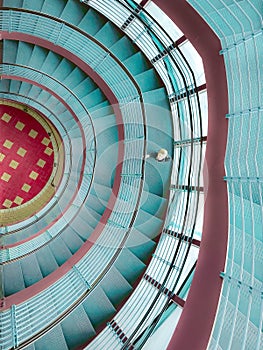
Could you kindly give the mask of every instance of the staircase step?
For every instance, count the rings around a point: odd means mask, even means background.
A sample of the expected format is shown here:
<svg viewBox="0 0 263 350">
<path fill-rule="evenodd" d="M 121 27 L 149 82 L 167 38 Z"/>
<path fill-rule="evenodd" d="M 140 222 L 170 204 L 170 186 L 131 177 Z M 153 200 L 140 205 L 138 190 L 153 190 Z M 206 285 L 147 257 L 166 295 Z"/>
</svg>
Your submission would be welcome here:
<svg viewBox="0 0 263 350">
<path fill-rule="evenodd" d="M 147 180 L 147 191 L 160 197 L 167 197 L 170 184 L 171 166 L 171 161 L 163 162 L 159 162 L 153 158 L 148 158 L 145 164 L 145 177 Z M 163 147 L 160 145 L 156 145 L 156 143 L 152 144 L 149 141 L 148 145 L 150 152 L 157 150 Z M 170 150 L 170 147 L 166 147 L 167 150 Z M 164 145 L 164 143 L 161 144 Z"/>
<path fill-rule="evenodd" d="M 12 83 L 12 81 L 8 79 L 2 79 L 1 82 L 1 92 L 6 93 L 4 92 L 9 92 L 9 91 L 12 92 L 12 90 L 10 91 L 10 87 Z M 14 88 L 18 88 L 18 90 L 20 85 L 19 83 L 21 82 L 16 82 L 19 84 L 16 84 Z M 16 93 L 16 90 L 15 91 Z"/>
<path fill-rule="evenodd" d="M 24 346 L 24 350 L 35 350 L 35 348 L 34 344 L 31 344 L 25 347 Z"/>
<path fill-rule="evenodd" d="M 17 43 L 16 41 L 4 40 L 3 43 L 3 62 L 7 63 L 11 63 L 16 61 L 17 47 Z"/>
<path fill-rule="evenodd" d="M 63 232 L 63 233 L 61 236 L 67 247 L 68 247 L 72 254 L 75 254 L 83 244 L 84 243 L 84 239 L 81 238 L 71 225 L 69 225 Z"/>
<path fill-rule="evenodd" d="M 30 59 L 26 65 L 30 67 L 32 67 L 37 70 L 41 70 L 41 68 L 46 59 L 47 55 L 49 51 L 46 49 L 39 46 L 35 45 L 32 51 L 32 53 L 30 57 Z"/>
<path fill-rule="evenodd" d="M 79 216 L 76 217 L 70 224 L 70 225 L 75 232 L 80 236 L 82 240 L 86 241 L 90 236 L 92 233 L 98 222 L 99 221 L 90 216 L 89 217 L 85 219 L 85 221 Z"/>
<path fill-rule="evenodd" d="M 154 69 L 153 68 L 139 74 L 135 76 L 135 78 L 140 87 L 143 93 L 151 90 L 154 90 L 162 86 L 161 80 L 158 77 Z"/>
<path fill-rule="evenodd" d="M 112 115 L 107 115 L 103 117 L 95 119 L 93 121 L 94 126 L 96 134 L 97 135 L 109 128 L 109 127 L 117 125 L 116 124 L 116 118 L 114 114 L 110 114 Z"/>
<path fill-rule="evenodd" d="M 31 255 L 24 257 L 26 258 L 21 259 L 21 266 L 23 273 L 25 287 L 32 285 L 42 279 L 43 277 L 37 258 L 35 254 L 31 254 Z"/>
<path fill-rule="evenodd" d="M 61 56 L 60 56 L 52 51 L 49 51 L 46 57 L 46 59 L 43 63 L 42 68 L 43 71 L 48 72 L 50 73 L 48 74 L 53 74 L 53 73 L 57 68 L 61 61 Z"/>
<path fill-rule="evenodd" d="M 148 91 L 143 94 L 143 99 L 146 104 L 152 105 L 156 105 L 158 106 L 167 113 L 169 113 L 171 119 L 171 113 L 167 92 L 164 87 L 160 87 L 160 88 L 154 90 Z"/>
<path fill-rule="evenodd" d="M 135 255 L 145 264 L 147 263 L 149 258 L 153 252 L 157 244 L 142 233 L 135 228 L 133 228 L 129 237 L 125 245 L 131 252 Z"/>
<path fill-rule="evenodd" d="M 16 93 L 18 93 L 22 83 L 21 81 L 11 80 L 10 83 L 9 89 L 5 91 Z M 1 88 L 2 86 L 4 84 L 1 84 Z M 3 80 L 2 81 L 3 83 Z"/>
<path fill-rule="evenodd" d="M 106 116 L 110 115 L 114 113 L 113 110 L 112 106 L 109 104 L 108 100 L 106 100 L 100 103 L 95 106 L 94 106 L 89 109 L 89 112 L 91 116 L 93 121 L 98 118 L 102 118 Z"/>
<path fill-rule="evenodd" d="M 101 199 L 96 195 L 90 193 L 88 197 L 86 205 L 93 209 L 95 211 L 100 215 L 102 215 L 104 212 L 106 208 L 107 202 L 106 202 Z"/>
<path fill-rule="evenodd" d="M 10 8 L 14 7 L 18 8 L 19 7 L 23 7 L 23 0 L 3 0 L 3 7 L 12 7 Z"/>
<path fill-rule="evenodd" d="M 96 106 L 96 105 L 101 103 L 105 101 L 106 97 L 105 96 L 99 88 L 97 88 L 85 96 L 82 97 L 82 103 L 88 108 L 90 108 Z"/>
<path fill-rule="evenodd" d="M 68 260 L 72 255 L 72 254 L 69 249 L 60 236 L 57 237 L 49 243 L 49 246 L 59 266 L 60 266 Z"/>
<path fill-rule="evenodd" d="M 124 247 L 118 258 L 115 263 L 115 267 L 128 282 L 132 285 L 144 270 L 146 266 L 141 260 L 128 249 Z"/>
<path fill-rule="evenodd" d="M 26 0 L 22 1 L 23 3 L 23 5 L 21 7 L 35 11 L 41 11 L 43 4 L 45 0 L 36 1 L 32 0 Z"/>
<path fill-rule="evenodd" d="M 45 246 L 40 249 L 42 250 L 36 251 L 36 255 L 39 266 L 41 270 L 41 272 L 44 277 L 48 275 L 57 269 L 59 265 L 58 264 L 53 254 L 48 245 Z"/>
<path fill-rule="evenodd" d="M 111 195 L 112 191 L 112 189 L 108 187 L 102 185 L 95 182 L 94 182 L 90 193 L 96 196 L 106 205 Z"/>
<path fill-rule="evenodd" d="M 102 28 L 95 34 L 95 38 L 108 48 L 109 48 L 120 39 L 123 35 L 123 34 L 114 24 L 110 22 L 106 22 Z"/>
<path fill-rule="evenodd" d="M 142 203 L 141 208 L 145 211 L 161 219 L 164 217 L 166 206 L 166 202 L 167 202 L 166 198 L 161 197 L 153 193 L 151 193 L 147 191 L 143 191 L 141 203 Z"/>
<path fill-rule="evenodd" d="M 55 70 L 52 74 L 53 78 L 57 79 L 58 80 L 63 83 L 64 83 L 64 79 L 65 81 L 70 75 L 74 69 L 75 67 L 75 65 L 66 59 L 62 59 L 59 64 L 56 68 Z"/>
<path fill-rule="evenodd" d="M 42 5 L 41 12 L 51 15 L 55 17 L 60 17 L 60 16 L 64 9 L 65 5 L 65 1 L 60 0 L 58 1 L 50 1 L 44 0 L 44 4 Z"/>
<path fill-rule="evenodd" d="M 78 26 L 81 29 L 93 36 L 94 36 L 107 21 L 108 20 L 94 10 L 90 8 L 88 11 L 79 23 Z"/>
<path fill-rule="evenodd" d="M 63 84 L 73 91 L 75 92 L 74 90 L 76 86 L 78 86 L 80 82 L 87 78 L 86 74 L 80 69 L 78 67 L 74 67 L 73 69 L 63 81 Z"/>
<path fill-rule="evenodd" d="M 66 4 L 60 16 L 61 19 L 72 24 L 77 25 L 80 23 L 84 16 L 86 11 L 86 6 L 83 6 L 80 1 L 71 0 L 67 0 Z"/>
<path fill-rule="evenodd" d="M 75 86 L 74 91 L 77 96 L 81 99 L 88 94 L 89 94 L 97 89 L 97 87 L 93 81 L 88 77 L 85 78 L 85 79 L 80 82 L 79 82 L 77 86 Z"/>
<path fill-rule="evenodd" d="M 163 221 L 160 219 L 152 215 L 141 209 L 139 211 L 135 221 L 134 227 L 145 235 L 151 239 L 155 239 L 160 233 L 163 225 Z"/>
<path fill-rule="evenodd" d="M 113 304 L 115 308 L 122 300 L 130 294 L 132 290 L 132 287 L 129 283 L 113 265 L 107 274 L 100 283 L 100 286 L 103 290 L 112 304 Z"/>
<path fill-rule="evenodd" d="M 112 317 L 116 311 L 116 310 L 112 304 L 103 290 L 100 286 L 97 286 L 89 295 L 86 300 L 82 304 L 87 314 L 95 329 L 103 323 L 104 323 Z"/>
<path fill-rule="evenodd" d="M 4 295 L 7 296 L 11 295 L 25 288 L 25 285 L 23 276 L 23 272 L 20 261 L 16 261 L 11 263 L 3 265 L 3 287 Z"/>
<path fill-rule="evenodd" d="M 29 97 L 29 92 L 31 91 L 32 87 L 32 85 L 28 83 L 24 82 L 22 82 L 21 81 L 20 86 L 18 91 L 20 95 Z"/>
<path fill-rule="evenodd" d="M 137 48 L 136 47 L 128 37 L 124 36 L 110 48 L 111 52 L 118 57 L 121 61 L 125 61 L 128 57 L 130 57 L 138 52 Z"/>
<path fill-rule="evenodd" d="M 90 338 L 96 334 L 94 328 L 85 311 L 84 306 L 80 305 L 73 311 L 61 322 L 61 326 L 65 339 L 67 343 L 68 349 L 75 349 L 84 343 Z"/>
<path fill-rule="evenodd" d="M 47 333 L 42 337 L 35 341 L 34 346 L 35 344 L 35 350 L 42 350 L 46 349 L 67 350 L 68 348 L 61 325 L 59 324 L 53 328 Z"/>
<path fill-rule="evenodd" d="M 15 59 L 16 60 L 11 63 L 15 63 L 27 66 L 29 65 L 30 59 L 33 53 L 34 47 L 34 45 L 20 41 L 19 40 L 17 50 L 17 54 Z"/>
<path fill-rule="evenodd" d="M 111 126 L 110 126 L 107 128 L 102 132 L 97 135 L 97 149 L 99 154 L 104 153 L 108 153 L 108 155 L 110 155 L 112 151 L 106 149 L 106 152 L 105 149 L 106 144 L 108 147 L 113 144 L 118 144 L 118 130 L 115 124 Z M 115 155 L 113 154 L 112 154 L 113 156 Z"/>
<path fill-rule="evenodd" d="M 97 227 L 96 226 L 101 217 L 101 215 L 97 212 L 93 208 L 88 206 L 88 203 L 86 208 L 86 206 L 82 206 L 82 207 L 79 212 L 78 215 L 83 221 L 88 223 L 91 226 Z"/>
<path fill-rule="evenodd" d="M 151 69 L 151 65 L 150 64 L 146 59 L 144 55 L 140 52 L 136 52 L 133 56 L 131 56 L 128 58 L 123 62 L 133 76 L 135 76 L 140 74 Z"/>
</svg>

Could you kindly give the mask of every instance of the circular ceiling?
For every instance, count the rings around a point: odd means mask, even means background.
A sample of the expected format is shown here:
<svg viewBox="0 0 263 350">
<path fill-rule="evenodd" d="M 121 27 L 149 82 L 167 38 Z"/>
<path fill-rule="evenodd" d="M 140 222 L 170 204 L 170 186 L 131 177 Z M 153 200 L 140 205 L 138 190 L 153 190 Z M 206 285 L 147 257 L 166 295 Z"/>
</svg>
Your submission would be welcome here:
<svg viewBox="0 0 263 350">
<path fill-rule="evenodd" d="M 55 183 L 57 184 L 59 180 L 56 176 L 61 176 L 57 169 L 63 167 L 63 157 L 59 156 L 59 149 L 62 143 L 60 136 L 52 124 L 45 117 L 34 110 L 22 104 L 6 100 L 0 100 L 1 108 L 0 125 L 1 129 L 0 140 L 0 216 L 2 225 L 10 225 L 30 217 L 46 204 L 52 197 L 55 193 L 56 189 Z"/>
</svg>

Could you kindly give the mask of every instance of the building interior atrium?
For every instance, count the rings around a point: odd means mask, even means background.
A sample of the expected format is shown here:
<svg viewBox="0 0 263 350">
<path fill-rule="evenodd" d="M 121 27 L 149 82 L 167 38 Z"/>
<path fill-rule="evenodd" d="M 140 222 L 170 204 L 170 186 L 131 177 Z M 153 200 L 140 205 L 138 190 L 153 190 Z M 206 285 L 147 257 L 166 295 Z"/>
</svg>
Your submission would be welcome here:
<svg viewBox="0 0 263 350">
<path fill-rule="evenodd" d="M 29 350 L 140 350 L 263 350 L 263 121 L 263 0 L 0 0 L 0 226 L 0 350 L 22 349 Z"/>
</svg>

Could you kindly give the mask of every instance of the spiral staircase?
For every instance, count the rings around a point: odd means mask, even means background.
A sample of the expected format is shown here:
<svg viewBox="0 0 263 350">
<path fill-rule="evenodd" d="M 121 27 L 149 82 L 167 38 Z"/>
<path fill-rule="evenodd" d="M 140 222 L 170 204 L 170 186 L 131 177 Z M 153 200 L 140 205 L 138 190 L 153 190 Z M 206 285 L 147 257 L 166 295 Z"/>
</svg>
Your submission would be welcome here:
<svg viewBox="0 0 263 350">
<path fill-rule="evenodd" d="M 1 33 L 1 106 L 10 105 L 27 112 L 40 114 L 61 141 L 53 166 L 56 176 L 53 180 L 54 196 L 37 210 L 37 197 L 21 207 L 23 219 L 17 219 L 19 207 L 0 210 L 0 258 L 1 262 L 0 349 L 102 349 L 263 349 L 263 289 L 261 148 L 262 86 L 262 22 L 263 6 L 259 0 L 235 1 L 212 1 L 54 0 L 2 0 L 0 13 Z M 166 148 L 169 158 L 159 163 L 155 157 L 160 148 Z"/>
</svg>

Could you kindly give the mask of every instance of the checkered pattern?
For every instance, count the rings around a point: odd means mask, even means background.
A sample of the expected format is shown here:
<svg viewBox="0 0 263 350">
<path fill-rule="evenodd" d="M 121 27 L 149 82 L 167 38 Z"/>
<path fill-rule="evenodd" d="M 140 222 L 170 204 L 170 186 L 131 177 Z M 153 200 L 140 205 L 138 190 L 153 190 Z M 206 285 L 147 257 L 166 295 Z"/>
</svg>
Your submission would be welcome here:
<svg viewBox="0 0 263 350">
<path fill-rule="evenodd" d="M 54 162 L 54 150 L 48 134 L 41 124 L 26 112 L 11 106 L 1 105 L 0 120 L 0 209 L 5 209 L 15 207 L 25 203 L 33 198 L 43 189 L 51 175 Z"/>
</svg>

